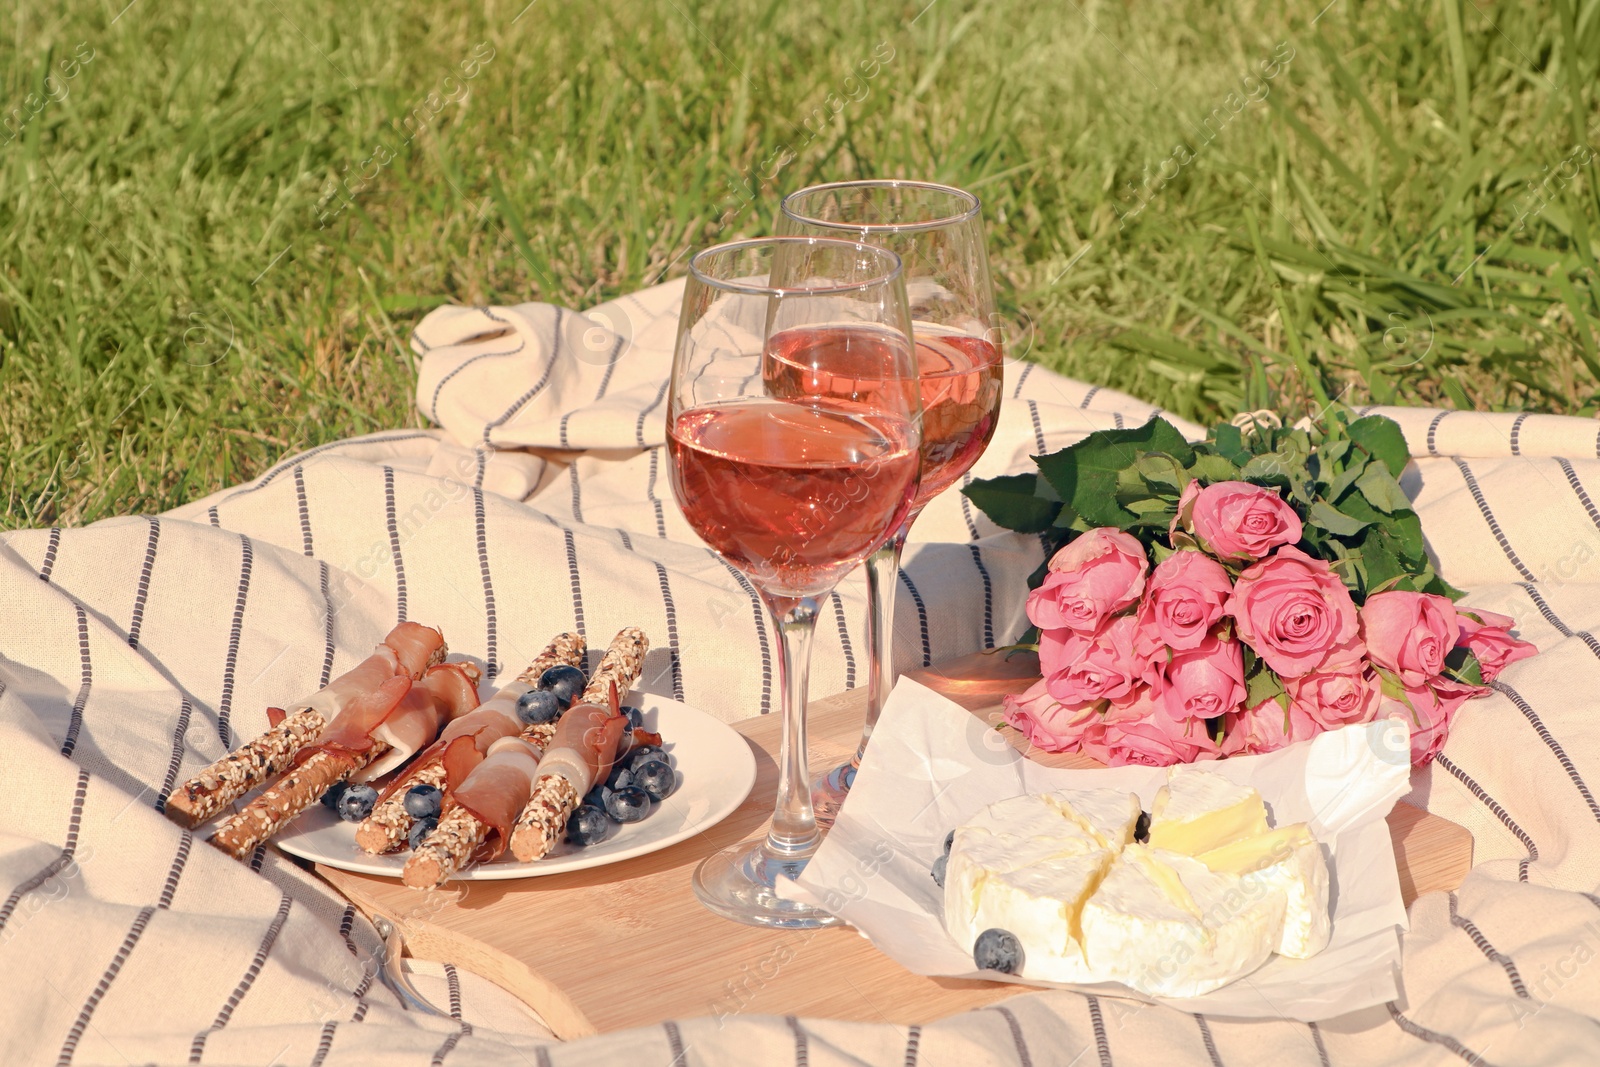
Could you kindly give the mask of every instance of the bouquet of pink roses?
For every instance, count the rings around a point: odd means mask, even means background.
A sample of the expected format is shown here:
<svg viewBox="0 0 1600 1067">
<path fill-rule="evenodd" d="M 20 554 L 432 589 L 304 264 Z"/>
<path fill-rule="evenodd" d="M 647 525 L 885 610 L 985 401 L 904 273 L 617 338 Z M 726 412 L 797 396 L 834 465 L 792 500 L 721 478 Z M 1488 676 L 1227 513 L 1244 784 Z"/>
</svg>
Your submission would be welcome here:
<svg viewBox="0 0 1600 1067">
<path fill-rule="evenodd" d="M 1534 654 L 1534 646 L 1511 637 L 1509 617 L 1459 608 L 1426 559 L 1418 520 L 1395 480 L 1405 461 L 1404 445 L 1390 420 L 1336 418 L 1321 431 L 1219 426 L 1205 444 L 1191 445 L 1161 419 L 1134 430 L 1105 432 L 1039 461 L 1040 473 L 974 484 L 968 494 L 987 511 L 1043 534 L 1050 553 L 1026 604 L 1044 677 L 1026 693 L 1006 699 L 1006 721 L 1046 751 L 1081 751 L 1108 764 L 1173 764 L 1276 749 L 1333 728 L 1398 713 L 1411 723 L 1411 760 L 1421 766 L 1439 752 L 1457 710 L 1508 664 Z"/>
</svg>

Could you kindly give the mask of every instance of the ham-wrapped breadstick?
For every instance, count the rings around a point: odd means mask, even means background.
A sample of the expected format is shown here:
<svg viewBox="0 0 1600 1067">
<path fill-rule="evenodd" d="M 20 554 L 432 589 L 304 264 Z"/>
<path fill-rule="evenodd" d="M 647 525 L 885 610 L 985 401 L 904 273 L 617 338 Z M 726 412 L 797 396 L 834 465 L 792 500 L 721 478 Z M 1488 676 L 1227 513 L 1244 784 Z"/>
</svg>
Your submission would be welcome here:
<svg viewBox="0 0 1600 1067">
<path fill-rule="evenodd" d="M 492 746 L 490 755 L 454 791 L 436 829 L 415 849 L 402 874 L 405 885 L 420 888 L 441 885 L 466 865 L 487 841 L 487 857 L 497 858 L 509 844 L 513 822 L 524 809 L 534 791 L 540 758 L 553 730 L 548 726 L 531 726 L 516 739 L 503 739 Z M 617 633 L 583 695 L 555 726 L 558 731 L 563 721 L 580 707 L 606 699 L 614 686 L 618 693 L 627 693 L 639 680 L 649 643 L 642 630 L 630 627 Z"/>
<path fill-rule="evenodd" d="M 168 816 L 193 827 L 207 820 L 287 766 L 294 754 L 319 737 L 327 723 L 356 699 L 379 688 L 385 682 L 400 675 L 415 680 L 430 666 L 442 661 L 447 651 L 440 632 L 408 621 L 393 629 L 370 657 L 311 696 L 289 704 L 287 714 L 273 708 L 273 725 L 258 737 L 226 755 L 177 788 L 163 807 Z"/>
<path fill-rule="evenodd" d="M 538 767 L 539 776 L 512 833 L 511 848 L 518 861 L 528 862 L 544 858 L 565 835 L 567 821 L 584 795 L 596 784 L 604 781 L 610 772 L 620 741 L 628 727 L 626 717 L 621 714 L 619 696 L 613 687 L 606 707 L 588 703 L 572 707 L 558 722 L 556 733 Z"/>
<path fill-rule="evenodd" d="M 337 715 L 317 743 L 301 749 L 294 757 L 292 770 L 219 827 L 209 842 L 240 859 L 320 798 L 329 787 L 376 763 L 398 745 L 427 744 L 448 721 L 477 707 L 476 669 L 464 664 L 446 664 L 429 668 L 415 685 L 406 674 L 393 677 L 368 694 L 363 694 Z"/>
<path fill-rule="evenodd" d="M 491 752 L 498 741 L 520 735 L 525 727 L 518 715 L 517 700 L 535 686 L 545 671 L 560 664 L 581 668 L 587 644 L 579 634 L 564 633 L 556 637 L 514 681 L 505 686 L 475 710 L 451 722 L 437 740 L 415 760 L 410 769 L 390 784 L 369 816 L 357 827 L 356 844 L 369 853 L 380 854 L 398 849 L 407 842 L 415 820 L 405 809 L 405 793 L 419 785 L 433 785 L 449 796 Z"/>
</svg>

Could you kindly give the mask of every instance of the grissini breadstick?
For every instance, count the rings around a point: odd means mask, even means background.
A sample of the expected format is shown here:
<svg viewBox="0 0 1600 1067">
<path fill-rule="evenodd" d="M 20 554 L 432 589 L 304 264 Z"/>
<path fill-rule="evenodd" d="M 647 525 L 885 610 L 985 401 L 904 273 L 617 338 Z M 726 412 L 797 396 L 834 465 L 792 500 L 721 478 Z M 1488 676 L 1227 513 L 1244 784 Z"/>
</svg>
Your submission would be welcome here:
<svg viewBox="0 0 1600 1067">
<path fill-rule="evenodd" d="M 356 844 L 368 853 L 381 854 L 400 848 L 407 842 L 415 820 L 405 809 L 405 793 L 417 785 L 433 785 L 448 795 L 486 756 L 499 738 L 518 735 L 525 728 L 518 716 L 517 701 L 552 667 L 562 664 L 581 668 L 587 644 L 577 633 L 562 633 L 552 640 L 522 673 L 474 711 L 451 722 L 433 745 L 419 756 L 408 771 L 390 784 L 369 816 L 357 827 Z"/>
<path fill-rule="evenodd" d="M 528 747 L 518 753 L 509 738 L 496 743 L 502 752 L 495 752 L 458 788 L 436 828 L 411 855 L 403 873 L 403 883 L 416 889 L 440 885 L 469 863 L 478 850 L 488 842 L 488 858 L 495 858 L 509 845 L 514 821 L 525 808 L 535 784 L 538 760 L 561 724 L 528 727 L 516 741 Z M 643 631 L 629 626 L 616 635 L 575 708 L 605 699 L 614 685 L 619 693 L 627 693 L 640 679 L 649 641 Z"/>
<path fill-rule="evenodd" d="M 370 657 L 311 696 L 289 704 L 289 713 L 274 721 L 266 732 L 215 762 L 175 789 L 163 809 L 168 816 L 191 827 L 206 821 L 286 767 L 297 751 L 316 740 L 329 721 L 359 696 L 400 674 L 417 680 L 428 667 L 441 662 L 447 650 L 440 632 L 415 623 L 403 623 L 390 632 Z"/>
<path fill-rule="evenodd" d="M 569 818 L 589 789 L 608 776 L 621 738 L 628 729 L 627 718 L 620 712 L 620 697 L 613 686 L 607 707 L 587 703 L 572 707 L 557 724 L 556 734 L 539 765 L 539 776 L 530 797 L 516 823 L 511 838 L 511 848 L 518 861 L 529 862 L 545 857 L 563 838 Z"/>
<path fill-rule="evenodd" d="M 209 839 L 211 844 L 237 859 L 241 860 L 321 797 L 326 790 L 378 757 L 387 746 L 374 745 L 370 750 L 356 754 L 327 751 L 316 753 L 270 786 L 244 809 L 227 819 Z"/>
<path fill-rule="evenodd" d="M 320 741 L 297 752 L 293 770 L 222 824 L 210 840 L 214 846 L 240 859 L 321 797 L 329 787 L 383 759 L 398 744 L 412 743 L 407 739 L 435 735 L 450 718 L 477 706 L 476 688 L 469 679 L 476 673 L 457 663 L 430 667 L 415 685 L 407 675 L 396 676 L 351 703 L 326 729 Z"/>
<path fill-rule="evenodd" d="M 326 724 L 323 714 L 312 707 L 301 707 L 256 738 L 223 757 L 177 788 L 167 799 L 164 810 L 169 816 L 191 827 L 206 821 L 284 767 L 299 749 L 315 740 Z"/>
</svg>

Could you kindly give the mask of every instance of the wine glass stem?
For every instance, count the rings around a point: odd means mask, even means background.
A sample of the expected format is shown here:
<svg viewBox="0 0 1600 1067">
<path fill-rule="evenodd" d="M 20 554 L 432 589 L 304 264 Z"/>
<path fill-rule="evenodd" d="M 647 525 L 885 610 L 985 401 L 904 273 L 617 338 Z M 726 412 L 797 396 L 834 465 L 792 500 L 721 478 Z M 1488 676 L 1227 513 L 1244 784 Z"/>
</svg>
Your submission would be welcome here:
<svg viewBox="0 0 1600 1067">
<path fill-rule="evenodd" d="M 869 655 L 868 699 L 862 734 L 853 762 L 858 765 L 895 680 L 893 665 L 893 622 L 901 558 L 910 528 L 917 516 L 909 515 L 892 537 L 866 560 L 868 610 L 867 615 L 867 631 Z"/>
<path fill-rule="evenodd" d="M 809 656 L 818 612 L 818 600 L 808 597 L 767 601 L 780 635 L 778 664 L 783 703 L 777 803 L 767 838 L 768 849 L 778 856 L 806 856 L 821 839 L 811 800 L 808 761 L 806 713 L 808 693 Z"/>
</svg>

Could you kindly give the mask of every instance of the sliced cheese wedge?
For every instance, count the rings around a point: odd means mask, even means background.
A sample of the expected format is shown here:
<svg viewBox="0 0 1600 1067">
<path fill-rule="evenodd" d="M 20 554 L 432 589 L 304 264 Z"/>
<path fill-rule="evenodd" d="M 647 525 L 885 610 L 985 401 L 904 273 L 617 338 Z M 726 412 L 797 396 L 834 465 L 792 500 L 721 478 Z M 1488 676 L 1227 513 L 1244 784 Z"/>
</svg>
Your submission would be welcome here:
<svg viewBox="0 0 1600 1067">
<path fill-rule="evenodd" d="M 1192 856 L 1244 839 L 1265 834 L 1268 829 L 1265 806 L 1260 795 L 1254 788 L 1238 785 L 1222 775 L 1192 768 L 1173 768 L 1166 785 L 1159 790 L 1152 805 L 1149 846 Z"/>
<path fill-rule="evenodd" d="M 1087 790 L 1061 790 L 1043 795 L 1043 800 L 1093 835 L 1102 846 L 1116 854 L 1131 841 L 1141 812 L 1140 800 L 1136 794 L 1110 789 L 1091 789 Z"/>
<path fill-rule="evenodd" d="M 1084 953 L 1091 973 L 1155 996 L 1188 997 L 1211 991 L 1259 967 L 1270 955 L 1280 938 L 1284 905 L 1282 896 L 1260 889 L 1250 893 L 1239 876 L 1215 873 L 1191 857 L 1135 844 L 1129 846 L 1082 909 Z"/>
<path fill-rule="evenodd" d="M 1093 892 L 1131 832 L 1138 815 L 1138 797 L 1109 790 L 1089 790 L 1047 796 L 1023 795 L 993 804 L 956 831 L 945 873 L 945 925 L 957 943 L 970 948 L 985 929 L 1002 928 L 1017 936 L 1024 949 L 1023 976 L 1072 983 L 1090 980 L 1083 959 L 1079 922 L 1082 903 Z M 1080 816 L 1067 797 L 1082 801 L 1090 816 Z"/>
<path fill-rule="evenodd" d="M 982 849 L 972 849 L 972 842 L 964 853 L 952 852 L 951 867 L 956 868 L 959 856 L 963 871 L 954 879 L 946 875 L 946 927 L 957 943 L 970 949 L 983 931 L 997 927 L 1015 935 L 1023 948 L 1022 976 L 1056 982 L 1092 982 L 1081 944 L 1080 914 L 1084 902 L 1097 887 L 1114 860 L 1111 852 L 1100 850 L 1051 859 L 1007 871 L 983 867 Z"/>
<path fill-rule="evenodd" d="M 1241 877 L 1247 887 L 1259 885 L 1266 891 L 1284 895 L 1285 914 L 1280 941 L 1274 948 L 1280 955 L 1300 959 L 1308 958 L 1325 948 L 1332 934 L 1328 908 L 1329 876 L 1323 852 L 1304 822 L 1284 827 L 1201 854 L 1197 858 L 1212 871 Z"/>
</svg>

